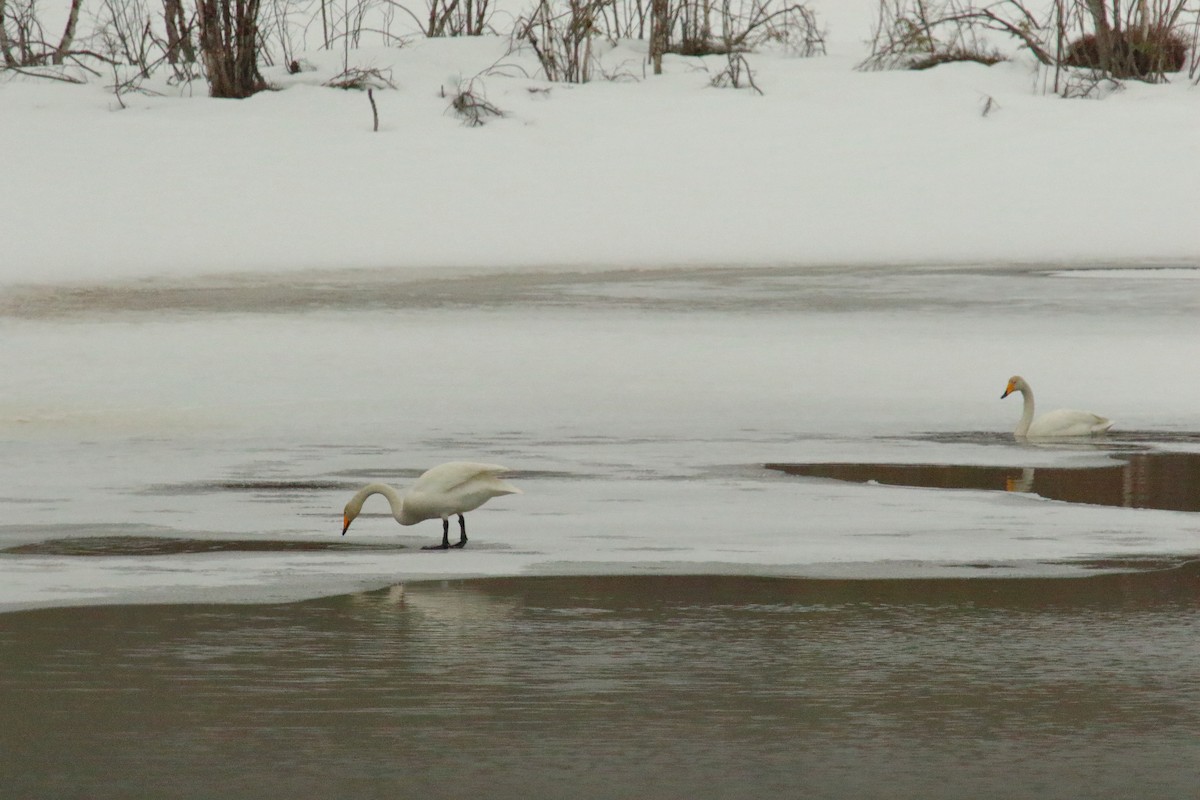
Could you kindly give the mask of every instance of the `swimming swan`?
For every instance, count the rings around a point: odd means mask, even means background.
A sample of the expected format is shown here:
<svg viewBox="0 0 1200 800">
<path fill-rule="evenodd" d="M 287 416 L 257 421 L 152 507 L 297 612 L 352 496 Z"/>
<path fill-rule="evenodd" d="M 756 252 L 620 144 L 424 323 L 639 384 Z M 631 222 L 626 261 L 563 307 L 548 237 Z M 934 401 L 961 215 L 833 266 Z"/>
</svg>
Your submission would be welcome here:
<svg viewBox="0 0 1200 800">
<path fill-rule="evenodd" d="M 406 526 L 430 519 L 439 518 L 443 521 L 443 540 L 441 545 L 428 546 L 421 549 L 436 549 L 463 548 L 467 542 L 464 514 L 481 506 L 491 498 L 509 494 L 521 494 L 521 490 L 502 481 L 499 475 L 509 471 L 503 466 L 470 462 L 449 462 L 434 467 L 423 473 L 402 497 L 393 487 L 380 483 L 368 484 L 355 494 L 345 506 L 343 536 L 360 512 L 366 499 L 373 494 L 381 494 L 388 500 L 393 516 L 399 524 Z M 452 546 L 449 541 L 449 518 L 453 515 L 458 515 L 461 539 Z"/>
<path fill-rule="evenodd" d="M 1112 420 L 1087 412 L 1068 410 L 1057 410 L 1046 413 L 1034 419 L 1034 397 L 1030 385 L 1020 376 L 1014 376 L 1009 380 L 1001 399 L 1005 398 L 1014 392 L 1020 392 L 1023 397 L 1023 413 L 1014 431 L 1015 436 L 1019 438 L 1072 437 L 1102 434 L 1109 430 L 1114 424 Z"/>
</svg>

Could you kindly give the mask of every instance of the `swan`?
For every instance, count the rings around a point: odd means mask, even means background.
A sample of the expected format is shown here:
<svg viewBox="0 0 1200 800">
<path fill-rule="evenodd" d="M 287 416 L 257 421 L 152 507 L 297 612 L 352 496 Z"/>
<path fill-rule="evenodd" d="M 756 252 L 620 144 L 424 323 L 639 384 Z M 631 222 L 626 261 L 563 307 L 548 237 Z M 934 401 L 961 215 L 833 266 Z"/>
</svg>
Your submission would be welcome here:
<svg viewBox="0 0 1200 800">
<path fill-rule="evenodd" d="M 491 498 L 509 494 L 522 494 L 521 490 L 504 482 L 499 475 L 509 471 L 504 467 L 492 464 L 469 462 L 448 462 L 434 467 L 420 475 L 403 497 L 391 486 L 381 483 L 370 483 L 357 492 L 345 505 L 342 535 L 346 533 L 351 524 L 359 514 L 366 499 L 373 494 L 381 494 L 388 500 L 393 516 L 399 524 L 406 526 L 430 519 L 439 518 L 443 521 L 443 539 L 441 544 L 428 546 L 421 549 L 436 549 L 463 548 L 467 542 L 464 514 L 481 506 Z M 460 530 L 460 540 L 452 546 L 449 541 L 449 517 L 458 515 Z"/>
<path fill-rule="evenodd" d="M 1001 399 L 1005 398 L 1016 391 L 1023 395 L 1023 413 L 1014 431 L 1015 436 L 1019 438 L 1069 437 L 1095 435 L 1105 433 L 1114 425 L 1113 421 L 1089 412 L 1062 409 L 1048 412 L 1034 419 L 1034 398 L 1031 386 L 1020 376 L 1012 376 L 1008 382 Z"/>
</svg>

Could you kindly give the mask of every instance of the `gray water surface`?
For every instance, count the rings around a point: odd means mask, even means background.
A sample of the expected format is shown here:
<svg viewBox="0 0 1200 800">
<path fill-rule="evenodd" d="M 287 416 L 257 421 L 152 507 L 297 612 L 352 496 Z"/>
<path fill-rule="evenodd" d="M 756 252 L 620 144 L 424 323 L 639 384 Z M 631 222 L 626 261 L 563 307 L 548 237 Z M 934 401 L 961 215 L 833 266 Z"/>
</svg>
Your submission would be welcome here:
<svg viewBox="0 0 1200 800">
<path fill-rule="evenodd" d="M 1194 512 L 1200 511 L 1200 453 L 1147 451 L 1138 453 L 1116 453 L 1108 465 L 1077 467 L 994 466 L 950 464 L 826 463 L 787 463 L 765 464 L 766 468 L 797 476 L 835 479 L 854 482 L 945 489 L 981 489 L 1035 494 L 1048 499 L 1084 504 Z"/>
<path fill-rule="evenodd" d="M 1 773 L 12 797 L 296 798 L 300 797 L 663 798 L 804 797 L 815 798 L 1179 798 L 1195 796 L 1200 762 L 1200 562 L 1172 569 L 1068 579 L 790 580 L 732 577 L 545 578 L 419 584 L 301 603 L 263 606 L 184 605 L 41 610 L 0 615 Z"/>
</svg>

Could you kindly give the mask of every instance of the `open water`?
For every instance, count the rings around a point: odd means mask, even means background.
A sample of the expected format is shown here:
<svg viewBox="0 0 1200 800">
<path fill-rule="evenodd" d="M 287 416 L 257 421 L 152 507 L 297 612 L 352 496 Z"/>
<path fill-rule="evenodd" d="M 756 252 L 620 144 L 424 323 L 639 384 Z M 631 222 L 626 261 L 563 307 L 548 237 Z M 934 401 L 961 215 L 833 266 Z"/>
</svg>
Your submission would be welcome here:
<svg viewBox="0 0 1200 800">
<path fill-rule="evenodd" d="M 8 797 L 295 798 L 299 797 L 674 798 L 1189 798 L 1200 777 L 1200 563 L 1172 568 L 1078 578 L 844 581 L 703 577 L 536 578 L 418 584 L 293 604 L 254 606 L 195 605 L 53 609 L 0 615 L 1 773 Z"/>
</svg>

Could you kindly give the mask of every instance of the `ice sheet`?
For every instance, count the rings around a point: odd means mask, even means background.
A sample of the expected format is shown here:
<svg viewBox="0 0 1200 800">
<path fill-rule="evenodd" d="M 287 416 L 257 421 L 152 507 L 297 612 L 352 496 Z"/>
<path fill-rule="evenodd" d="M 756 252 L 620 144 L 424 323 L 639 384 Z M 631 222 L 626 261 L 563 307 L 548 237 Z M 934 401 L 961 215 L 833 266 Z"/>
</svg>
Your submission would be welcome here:
<svg viewBox="0 0 1200 800">
<path fill-rule="evenodd" d="M 997 492 L 912 489 L 793 478 L 761 468 L 765 462 L 824 460 L 1041 465 L 1093 465 L 1130 446 L 1195 448 L 1171 437 L 1198 430 L 1192 281 L 1063 280 L 1045 270 L 966 268 L 812 272 L 679 270 L 531 276 L 524 271 L 471 282 L 483 300 L 430 305 L 428 296 L 452 294 L 456 283 L 432 281 L 406 301 L 405 282 L 381 282 L 385 305 L 366 309 L 319 289 L 379 280 L 353 271 L 290 285 L 326 299 L 224 312 L 219 302 L 141 311 L 110 300 L 80 312 L 36 304 L 0 320 L 0 371 L 9 377 L 0 400 L 0 433 L 6 453 L 0 546 L 75 536 L 145 535 L 296 540 L 339 540 L 342 506 L 357 486 L 375 479 L 403 485 L 434 463 L 465 458 L 507 464 L 526 494 L 500 498 L 468 516 L 471 545 L 464 551 L 422 552 L 441 537 L 437 522 L 401 529 L 375 497 L 347 538 L 405 547 L 382 553 L 301 552 L 128 557 L 0 556 L 0 608 L 99 602 L 228 601 L 299 598 L 405 581 L 483 575 L 672 572 L 813 575 L 1019 574 L 1076 571 L 1071 560 L 1200 553 L 1196 518 L 1187 513 L 1083 506 Z M 1084 407 L 1114 418 L 1125 433 L 1117 443 L 1021 445 L 1008 436 L 1020 407 L 999 397 L 1010 374 L 1020 371 L 1036 387 L 1040 404 Z"/>
</svg>

